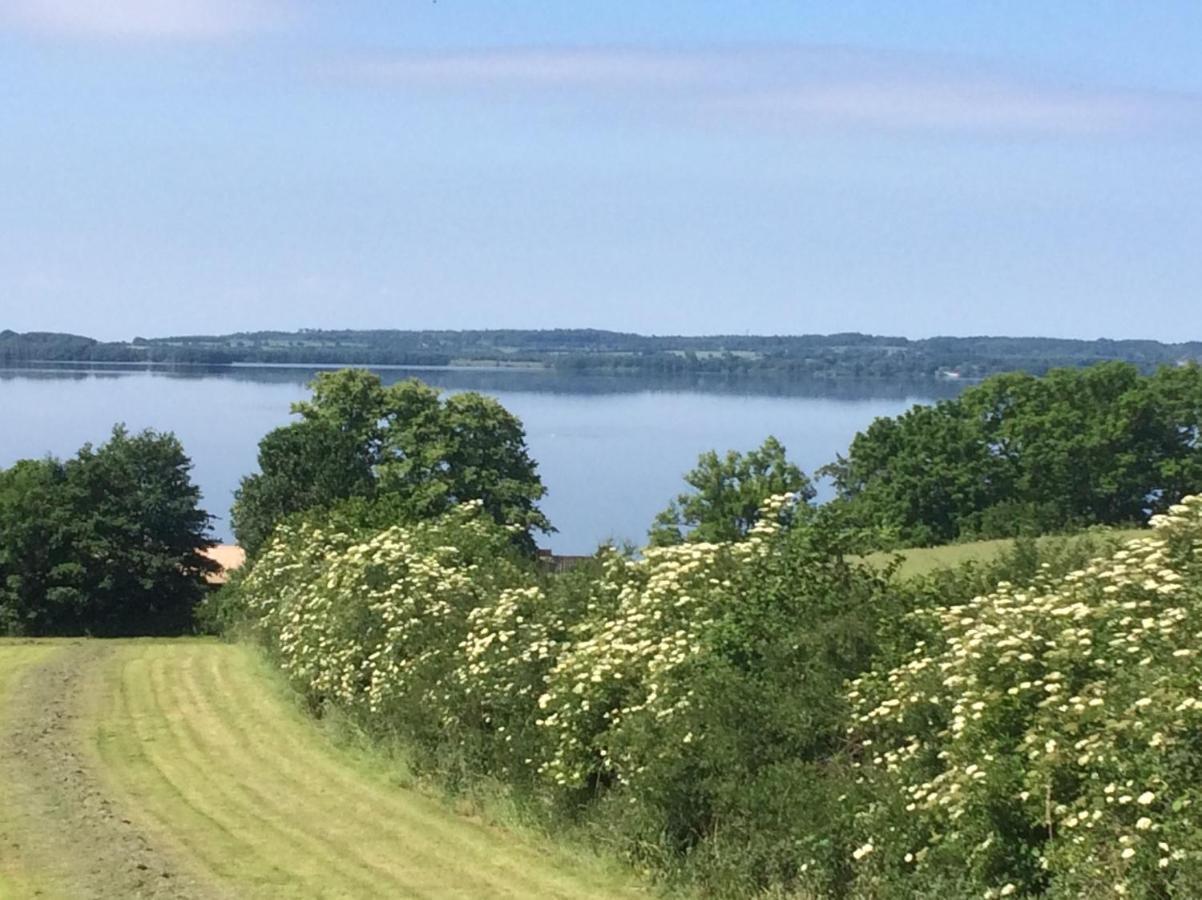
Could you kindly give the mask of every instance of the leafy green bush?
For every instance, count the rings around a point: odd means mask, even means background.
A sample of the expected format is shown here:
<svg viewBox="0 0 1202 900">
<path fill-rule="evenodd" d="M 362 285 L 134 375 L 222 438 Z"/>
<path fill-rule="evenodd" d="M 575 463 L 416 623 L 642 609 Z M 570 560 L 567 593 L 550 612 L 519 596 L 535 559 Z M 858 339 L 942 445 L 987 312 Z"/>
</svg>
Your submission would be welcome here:
<svg viewBox="0 0 1202 900">
<path fill-rule="evenodd" d="M 455 678 L 470 611 L 529 582 L 532 575 L 512 544 L 510 530 L 494 524 L 477 503 L 468 503 L 439 519 L 386 529 L 367 536 L 326 530 L 311 522 L 281 526 L 240 587 L 255 626 L 284 669 L 317 710 L 329 703 L 348 709 L 375 733 L 395 732 L 411 738 L 422 748 L 442 748 L 447 730 L 464 706 Z"/>
</svg>

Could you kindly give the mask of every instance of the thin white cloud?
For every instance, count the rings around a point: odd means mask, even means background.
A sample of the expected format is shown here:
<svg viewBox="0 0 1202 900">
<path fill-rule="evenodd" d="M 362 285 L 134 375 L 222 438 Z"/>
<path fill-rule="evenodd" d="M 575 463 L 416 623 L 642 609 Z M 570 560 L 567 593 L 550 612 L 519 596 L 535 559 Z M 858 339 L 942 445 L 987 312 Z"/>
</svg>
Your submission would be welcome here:
<svg viewBox="0 0 1202 900">
<path fill-rule="evenodd" d="M 946 83 L 922 81 L 880 83 L 855 81 L 764 92 L 714 100 L 711 110 L 807 129 L 835 128 L 910 131 L 1062 135 L 1134 132 L 1155 124 L 1169 125 L 1199 111 L 1170 98 L 1096 92 L 1038 89 L 1018 85 L 960 80 Z"/>
<path fill-rule="evenodd" d="M 403 55 L 357 62 L 348 68 L 354 76 L 407 89 L 558 99 L 577 97 L 600 103 L 612 101 L 626 111 L 681 115 L 710 123 L 729 121 L 782 129 L 829 132 L 867 130 L 895 133 L 940 132 L 1026 136 L 1143 133 L 1150 129 L 1196 128 L 1202 124 L 1202 96 L 1082 86 L 1026 79 L 962 62 L 824 47 L 729 49 L 725 50 L 669 51 L 618 49 L 511 49 L 437 55 Z"/>
<path fill-rule="evenodd" d="M 46 34 L 85 38 L 131 40 L 203 40 L 218 39 L 264 28 L 279 20 L 285 11 L 281 0 L 0 0 L 0 25 Z"/>
<path fill-rule="evenodd" d="M 705 59 L 635 50 L 580 50 L 534 49 L 438 55 L 401 56 L 370 61 L 355 67 L 360 73 L 387 81 L 445 87 L 494 87 L 517 86 L 537 87 L 638 88 L 648 86 L 684 86 L 704 80 L 709 72 Z"/>
</svg>

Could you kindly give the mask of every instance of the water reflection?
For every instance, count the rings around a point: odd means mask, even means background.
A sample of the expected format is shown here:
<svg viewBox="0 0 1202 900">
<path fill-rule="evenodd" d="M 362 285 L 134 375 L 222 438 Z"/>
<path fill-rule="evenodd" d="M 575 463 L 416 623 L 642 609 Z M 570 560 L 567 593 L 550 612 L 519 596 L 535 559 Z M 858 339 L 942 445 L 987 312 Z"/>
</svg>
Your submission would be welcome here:
<svg viewBox="0 0 1202 900">
<path fill-rule="evenodd" d="M 543 542 L 559 553 L 587 553 L 606 538 L 642 540 L 653 517 L 681 487 L 681 476 L 705 449 L 751 449 L 772 433 L 785 443 L 792 458 L 809 473 L 828 461 L 877 416 L 896 415 L 913 404 L 956 394 L 962 387 L 956 383 L 775 382 L 765 379 L 643 378 L 620 376 L 568 376 L 554 372 L 487 369 L 381 369 L 388 381 L 414 376 L 449 391 L 478 390 L 495 396 L 524 421 L 531 450 L 549 492 L 543 508 L 560 531 Z M 38 366 L 0 371 L 0 467 L 22 458 L 73 454 L 84 442 L 102 442 L 115 422 L 176 432 L 195 463 L 194 473 L 220 538 L 229 538 L 227 512 L 240 478 L 255 469 L 257 444 L 263 433 L 288 421 L 290 404 L 303 397 L 316 368 L 260 366 L 218 367 Z"/>
<path fill-rule="evenodd" d="M 935 399 L 956 396 L 963 388 L 963 382 L 925 379 L 831 379 L 791 378 L 761 374 L 731 375 L 697 374 L 652 375 L 634 374 L 571 374 L 545 369 L 523 368 L 388 366 L 365 366 L 381 375 L 386 384 L 415 377 L 429 384 L 451 390 L 522 392 L 585 395 L 655 392 L 697 392 L 709 394 L 825 398 L 856 400 L 920 397 Z M 344 367 L 264 364 L 242 364 L 230 366 L 184 365 L 41 363 L 18 368 L 0 369 L 0 381 L 15 377 L 48 378 L 112 378 L 138 374 L 153 374 L 172 379 L 211 379 L 268 384 L 306 385 L 318 373 Z"/>
</svg>

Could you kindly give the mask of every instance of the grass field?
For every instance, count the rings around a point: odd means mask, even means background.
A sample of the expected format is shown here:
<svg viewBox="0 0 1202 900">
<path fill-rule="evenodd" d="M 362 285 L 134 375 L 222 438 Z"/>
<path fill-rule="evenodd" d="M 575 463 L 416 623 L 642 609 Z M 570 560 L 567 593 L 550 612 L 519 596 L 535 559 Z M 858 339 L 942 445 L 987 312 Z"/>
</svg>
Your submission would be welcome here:
<svg viewBox="0 0 1202 900">
<path fill-rule="evenodd" d="M 639 896 L 637 888 L 598 861 L 452 811 L 444 802 L 390 779 L 381 759 L 358 754 L 329 741 L 317 725 L 297 710 L 265 664 L 249 648 L 202 641 L 0 643 L 0 814 L 0 897 L 205 897 L 573 898 Z"/>
<path fill-rule="evenodd" d="M 907 549 L 898 552 L 904 559 L 897 573 L 902 577 L 923 575 L 942 568 L 949 568 L 968 561 L 987 562 L 995 558 L 1015 543 L 1010 539 L 998 539 L 945 545 L 936 547 Z M 1097 536 L 1111 536 L 1121 541 L 1141 536 L 1146 530 L 1136 529 L 1116 530 L 1099 531 Z M 891 559 L 892 554 L 880 552 L 867 556 L 868 561 L 884 565 Z M 1037 539 L 1042 542 L 1058 539 L 1054 537 Z"/>
</svg>

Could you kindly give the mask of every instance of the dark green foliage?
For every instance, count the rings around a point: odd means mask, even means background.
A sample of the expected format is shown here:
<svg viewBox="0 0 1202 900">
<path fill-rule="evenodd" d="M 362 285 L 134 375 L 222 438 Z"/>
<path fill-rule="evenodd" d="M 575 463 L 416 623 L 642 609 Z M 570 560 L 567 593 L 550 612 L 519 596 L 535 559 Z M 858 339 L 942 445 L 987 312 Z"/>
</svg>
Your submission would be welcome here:
<svg viewBox="0 0 1202 900">
<path fill-rule="evenodd" d="M 1147 378 L 1130 365 L 1110 363 L 1083 370 L 1056 370 L 1042 378 L 1021 374 L 998 375 L 954 399 L 931 406 L 918 406 L 894 419 L 879 419 L 854 439 L 847 455 L 823 470 L 834 478 L 839 497 L 855 522 L 914 546 L 966 539 L 1048 533 L 1097 524 L 1139 523 L 1202 486 L 1202 369 L 1196 366 L 1163 369 Z"/>
<path fill-rule="evenodd" d="M 357 435 L 343 431 L 323 421 L 306 420 L 271 431 L 260 443 L 258 460 L 260 472 L 244 479 L 236 494 L 232 512 L 232 526 L 241 546 L 249 553 L 254 554 L 269 537 L 278 523 L 288 517 L 310 509 L 324 507 L 341 499 L 372 496 L 375 490 L 369 454 Z"/>
<path fill-rule="evenodd" d="M 75 556 L 76 532 L 72 491 L 67 482 L 65 467 L 57 460 L 47 459 L 39 461 L 25 460 L 0 473 L 0 634 L 31 634 L 52 633 L 57 623 L 71 620 L 74 612 L 84 605 L 84 567 Z"/>
<path fill-rule="evenodd" d="M 756 521 L 758 510 L 768 497 L 788 493 L 795 494 L 802 503 L 808 503 L 816 495 L 811 482 L 801 470 L 787 459 L 785 447 L 774 437 L 769 436 L 759 448 L 743 454 L 732 450 L 720 457 L 713 450 L 699 456 L 698 465 L 683 478 L 693 491 L 680 494 L 656 519 L 649 533 L 650 543 L 656 546 L 672 545 L 684 541 L 732 541 L 744 537 Z"/>
<path fill-rule="evenodd" d="M 108 442 L 95 450 L 89 445 L 65 463 L 55 459 L 24 461 L 0 473 L 0 632 L 27 635 L 95 634 L 112 635 L 182 633 L 190 628 L 192 610 L 205 591 L 203 576 L 214 567 L 200 552 L 212 544 L 207 535 L 209 516 L 198 507 L 199 492 L 188 477 L 191 464 L 175 436 L 147 431 L 132 436 L 118 425 Z"/>
<path fill-rule="evenodd" d="M 240 544 L 253 556 L 279 524 L 295 514 L 328 508 L 347 500 L 360 499 L 381 528 L 380 513 L 394 514 L 391 522 L 430 519 L 465 501 L 478 500 L 497 523 L 513 527 L 515 542 L 533 551 L 532 532 L 552 529 L 536 503 L 546 493 L 527 450 L 521 422 L 491 398 L 469 392 L 443 399 L 439 391 L 413 379 L 384 387 L 378 376 L 361 369 L 319 374 L 312 384 L 313 397 L 293 407 L 302 420 L 271 432 L 260 444 L 260 472 L 244 479 L 233 507 L 233 525 Z"/>
</svg>

